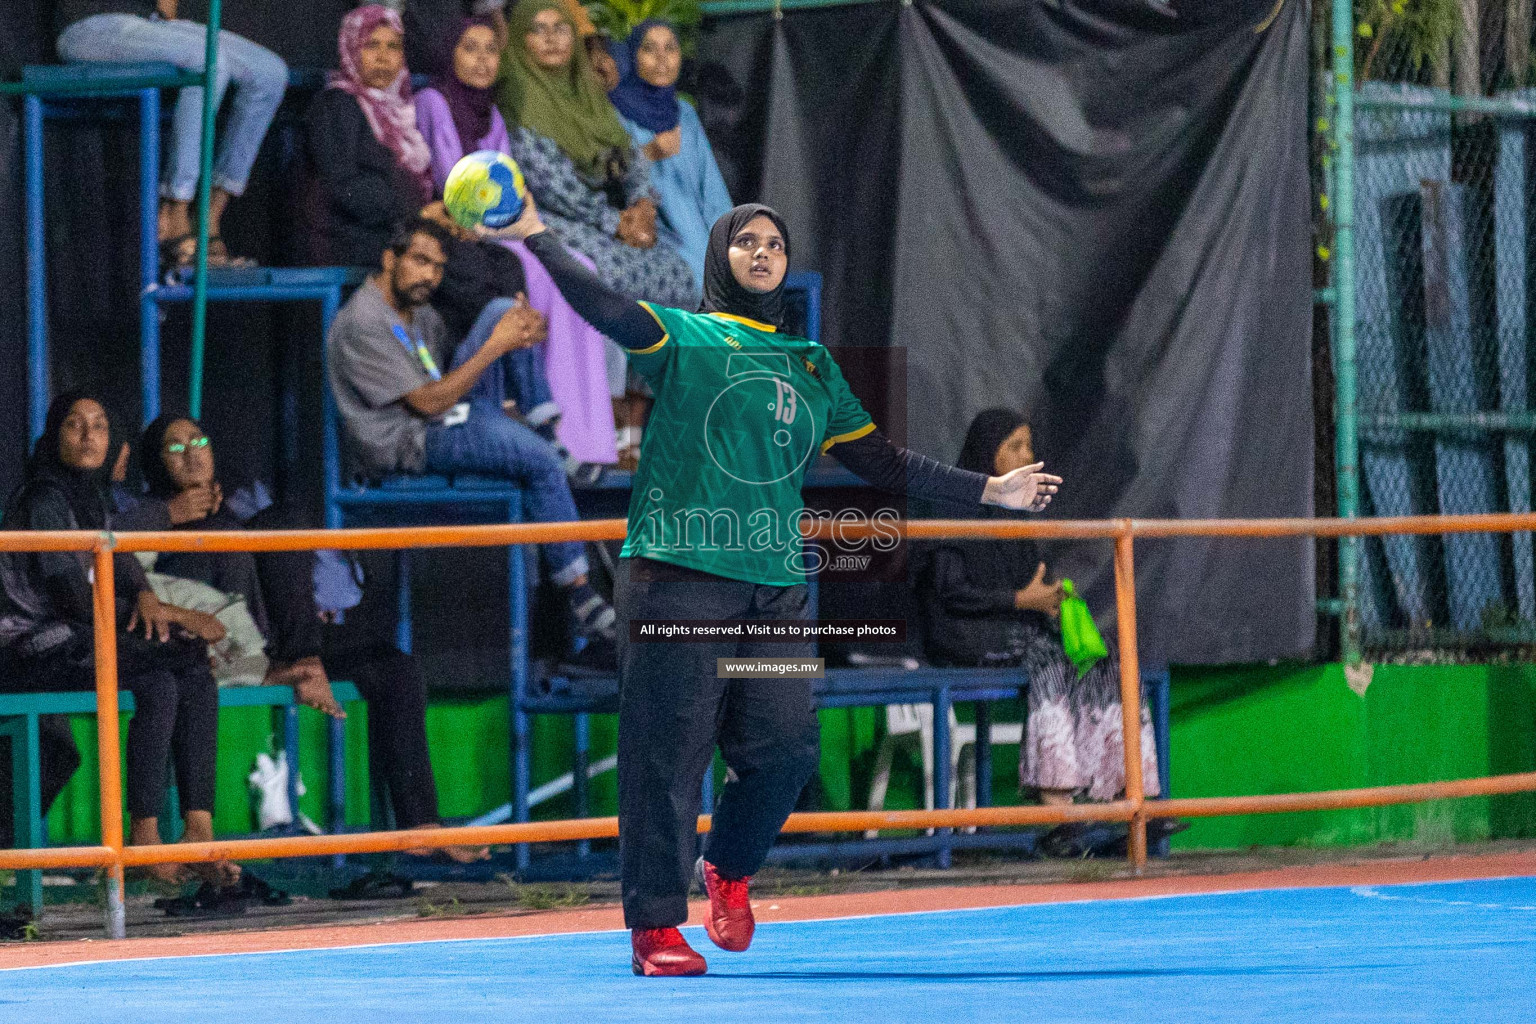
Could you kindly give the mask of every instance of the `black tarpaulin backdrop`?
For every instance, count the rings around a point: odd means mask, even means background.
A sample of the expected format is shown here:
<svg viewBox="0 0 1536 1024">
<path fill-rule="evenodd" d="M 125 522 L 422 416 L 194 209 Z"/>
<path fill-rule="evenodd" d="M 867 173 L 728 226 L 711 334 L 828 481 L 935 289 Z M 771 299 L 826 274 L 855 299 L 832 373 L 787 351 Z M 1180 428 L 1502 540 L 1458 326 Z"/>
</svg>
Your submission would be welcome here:
<svg viewBox="0 0 1536 1024">
<path fill-rule="evenodd" d="M 952 460 L 969 417 L 986 405 L 1016 404 L 1037 418 L 1040 452 L 1069 482 L 1053 514 L 1072 517 L 1310 515 L 1312 489 L 1306 150 L 1306 6 L 1290 0 L 1179 0 L 1173 22 L 1133 0 L 948 0 L 940 5 L 883 3 L 712 20 L 703 35 L 697 97 L 733 196 L 776 204 L 794 226 L 796 262 L 826 275 L 827 343 L 904 348 L 911 380 L 899 394 L 865 394 L 870 407 L 928 454 Z M 48 225 L 55 387 L 94 382 L 115 387 L 119 415 L 135 418 L 137 385 L 134 169 L 111 154 L 135 152 L 131 127 L 51 126 L 47 176 L 55 184 Z M 1309 652 L 1314 628 L 1311 544 L 1183 541 L 1137 545 L 1143 653 L 1151 658 L 1196 662 L 1245 661 Z M 313 311 L 213 308 L 205 417 L 215 436 L 245 441 L 221 451 L 221 463 L 270 477 L 282 445 L 297 444 L 314 466 L 318 390 Z M 441 554 L 419 572 L 420 641 L 436 682 L 502 674 L 499 555 Z M 19 171 L 14 103 L 0 104 L 0 216 L 13 230 L 0 232 L 0 380 L 0 490 L 19 477 L 25 422 Z M 280 259 L 302 97 L 294 95 L 263 150 L 249 195 L 232 209 L 225 230 L 236 250 Z M 295 67 L 331 67 L 343 0 L 294 5 L 248 0 L 226 9 L 227 26 L 273 48 Z M 50 2 L 0 0 L 0 73 L 51 56 Z M 1054 547 L 1050 554 L 1087 591 L 1104 626 L 1112 623 L 1107 547 Z M 277 438 L 275 388 L 283 372 L 309 380 L 301 438 Z M 484 651 L 439 645 L 441 623 L 467 611 L 458 583 L 474 579 L 475 635 L 486 637 Z M 185 315 L 174 313 L 166 331 L 166 407 L 185 394 Z M 380 624 L 388 627 L 388 589 L 380 588 Z M 315 495 L 318 468 L 294 488 Z"/>
<path fill-rule="evenodd" d="M 1068 481 L 1051 514 L 1061 518 L 1301 516 L 1312 515 L 1312 421 L 1307 150 L 1307 8 L 1299 1 L 1178 3 L 1174 20 L 1133 1 L 1089 3 L 952 0 L 941 4 L 882 4 L 716 21 L 701 50 L 724 64 L 737 88 L 704 91 L 703 112 L 735 195 L 760 197 L 788 215 L 803 259 L 826 275 L 831 343 L 904 346 L 910 367 L 906 394 L 886 397 L 906 409 L 910 444 L 928 454 L 952 460 L 971 416 L 990 405 L 1026 410 L 1036 424 L 1038 454 Z M 1310 653 L 1315 631 L 1313 545 L 1308 541 L 1191 540 L 1138 543 L 1138 594 L 1143 658 L 1180 662 L 1238 662 Z M 1053 567 L 1077 581 L 1106 630 L 1114 624 L 1110 551 L 1104 543 L 1051 545 Z"/>
</svg>

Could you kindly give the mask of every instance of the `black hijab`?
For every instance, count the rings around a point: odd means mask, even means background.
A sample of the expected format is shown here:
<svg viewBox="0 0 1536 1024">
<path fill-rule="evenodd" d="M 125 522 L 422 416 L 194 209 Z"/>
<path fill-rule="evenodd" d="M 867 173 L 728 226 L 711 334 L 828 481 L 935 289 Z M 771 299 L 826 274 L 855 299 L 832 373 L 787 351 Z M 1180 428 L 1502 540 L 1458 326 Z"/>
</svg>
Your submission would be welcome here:
<svg viewBox="0 0 1536 1024">
<path fill-rule="evenodd" d="M 784 320 L 783 283 L 768 293 L 753 292 L 738 283 L 731 270 L 728 250 L 732 239 L 746 224 L 759 215 L 769 217 L 784 237 L 787 258 L 790 244 L 789 233 L 782 217 L 770 207 L 759 204 L 746 204 L 736 207 L 718 219 L 711 229 L 705 258 L 703 297 L 699 312 L 709 313 L 718 312 L 747 318 L 782 329 Z"/>
<path fill-rule="evenodd" d="M 1016 411 L 1002 408 L 993 408 L 982 411 L 974 418 L 968 430 L 957 464 L 958 468 L 991 476 L 997 474 L 995 458 L 1001 445 L 1016 429 L 1027 424 L 1027 419 Z"/>
<path fill-rule="evenodd" d="M 161 499 L 168 499 L 176 496 L 181 491 L 171 477 L 165 465 L 163 457 L 164 438 L 169 426 L 178 421 L 187 420 L 202 429 L 192 417 L 176 414 L 162 414 L 144 428 L 140 441 L 140 464 L 147 489 L 150 496 Z"/>
<path fill-rule="evenodd" d="M 106 402 L 98 395 L 85 389 L 72 389 L 57 396 L 49 406 L 42 435 L 38 438 L 26 468 L 27 485 L 40 484 L 51 485 L 62 492 L 80 529 L 104 529 L 107 524 L 108 502 L 107 495 L 114 458 L 120 446 L 109 437 L 107 457 L 101 466 L 93 470 L 84 470 L 66 465 L 60 457 L 60 437 L 63 423 L 75 405 L 82 400 L 93 400 L 107 410 Z"/>
<path fill-rule="evenodd" d="M 972 573 L 983 574 L 999 586 L 1022 587 L 1033 575 L 1040 559 L 1039 548 L 1032 539 L 1010 540 L 940 541 L 938 547 L 957 547 L 966 552 L 980 552 L 967 555 Z M 1019 427 L 1028 424 L 1028 420 L 1014 409 L 992 408 L 978 413 L 969 426 L 956 467 L 990 476 L 996 475 L 996 455 L 1003 442 Z M 1024 512 L 983 504 L 970 518 L 991 519 L 1030 519 Z"/>
</svg>

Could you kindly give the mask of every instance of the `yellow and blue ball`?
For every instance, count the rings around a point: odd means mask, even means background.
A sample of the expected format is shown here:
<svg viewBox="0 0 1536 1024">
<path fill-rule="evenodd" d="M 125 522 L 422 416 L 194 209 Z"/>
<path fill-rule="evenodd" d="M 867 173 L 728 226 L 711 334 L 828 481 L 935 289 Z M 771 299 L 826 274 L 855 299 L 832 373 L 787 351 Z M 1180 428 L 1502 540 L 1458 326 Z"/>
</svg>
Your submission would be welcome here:
<svg viewBox="0 0 1536 1024">
<path fill-rule="evenodd" d="M 515 221 L 523 210 L 527 189 L 523 174 L 517 164 L 508 156 L 495 150 L 483 150 L 466 155 L 455 164 L 447 178 L 444 189 L 444 204 L 450 215 L 461 226 L 471 229 L 481 225 L 493 230 L 505 227 Z"/>
</svg>

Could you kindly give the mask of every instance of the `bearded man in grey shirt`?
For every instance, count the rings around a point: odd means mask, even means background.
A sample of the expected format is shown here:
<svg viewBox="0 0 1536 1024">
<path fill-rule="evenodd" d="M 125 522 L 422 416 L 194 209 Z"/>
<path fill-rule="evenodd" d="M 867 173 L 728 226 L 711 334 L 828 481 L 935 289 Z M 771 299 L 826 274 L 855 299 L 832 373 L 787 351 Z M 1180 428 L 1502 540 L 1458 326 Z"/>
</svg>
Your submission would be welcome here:
<svg viewBox="0 0 1536 1024">
<path fill-rule="evenodd" d="M 545 439 L 495 405 L 464 401 L 477 379 L 505 353 L 537 343 L 543 336 L 542 318 L 522 302 L 510 309 L 471 359 L 445 373 L 447 333 L 440 315 L 427 304 L 443 277 L 448 237 L 441 225 L 419 217 L 399 227 L 383 253 L 381 271 L 370 276 L 335 317 L 326 340 L 329 380 L 341 421 L 348 475 L 376 478 L 394 474 L 475 474 L 509 479 L 523 489 L 527 517 L 538 522 L 576 521 L 579 517 L 559 455 Z M 579 542 L 559 542 L 539 546 L 551 581 L 566 591 L 579 630 L 585 634 L 611 637 L 615 611 L 589 586 L 584 545 Z"/>
</svg>

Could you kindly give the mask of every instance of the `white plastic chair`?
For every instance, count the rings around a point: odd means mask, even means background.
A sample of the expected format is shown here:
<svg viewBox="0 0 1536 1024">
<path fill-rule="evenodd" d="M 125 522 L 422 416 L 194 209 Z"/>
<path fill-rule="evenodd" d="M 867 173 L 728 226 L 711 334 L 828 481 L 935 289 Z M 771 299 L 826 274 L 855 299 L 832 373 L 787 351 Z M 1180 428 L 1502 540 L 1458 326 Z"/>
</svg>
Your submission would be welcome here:
<svg viewBox="0 0 1536 1024">
<path fill-rule="evenodd" d="M 868 806 L 868 810 L 882 810 L 888 789 L 893 758 L 897 745 L 909 745 L 915 738 L 920 750 L 924 776 L 924 807 L 931 810 L 934 806 L 933 713 L 932 704 L 893 704 L 886 707 L 887 729 L 878 750 Z M 965 808 L 976 807 L 975 750 L 977 738 L 975 724 L 959 723 L 951 707 L 949 718 L 950 740 L 950 806 L 955 808 L 957 789 L 963 781 Z M 1021 744 L 1024 724 L 1018 722 L 993 722 L 990 734 L 992 744 Z M 871 838 L 876 834 L 873 830 L 865 834 Z"/>
</svg>

